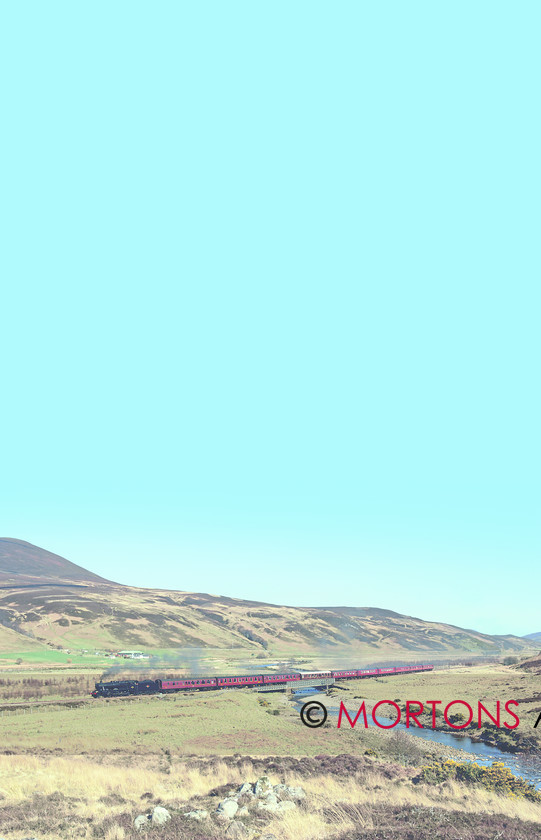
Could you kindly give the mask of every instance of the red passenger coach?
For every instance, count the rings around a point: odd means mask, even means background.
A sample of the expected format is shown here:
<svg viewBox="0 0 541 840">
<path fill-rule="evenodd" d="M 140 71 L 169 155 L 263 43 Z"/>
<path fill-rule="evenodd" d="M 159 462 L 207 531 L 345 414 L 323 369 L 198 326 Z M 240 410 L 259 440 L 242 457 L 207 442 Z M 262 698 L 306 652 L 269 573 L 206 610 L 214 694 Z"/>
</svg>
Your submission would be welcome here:
<svg viewBox="0 0 541 840">
<path fill-rule="evenodd" d="M 301 678 L 299 673 L 288 673 L 286 674 L 268 674 L 264 675 L 263 680 L 264 684 L 283 683 L 293 681 L 297 681 Z"/>
<path fill-rule="evenodd" d="M 219 688 L 236 687 L 247 687 L 255 685 L 259 685 L 263 683 L 263 679 L 262 675 L 248 675 L 246 676 L 241 676 L 219 677 L 216 679 L 216 683 Z"/>
<path fill-rule="evenodd" d="M 358 670 L 336 670 L 338 671 L 332 670 L 331 675 L 336 679 L 343 679 L 354 678 L 358 676 Z"/>
<path fill-rule="evenodd" d="M 322 678 L 331 677 L 331 670 L 325 671 L 305 672 L 301 673 L 301 679 L 317 679 Z"/>
<path fill-rule="evenodd" d="M 216 688 L 216 678 L 191 678 L 193 679 L 170 680 L 161 680 L 162 691 L 177 691 L 187 689 L 194 689 L 198 688 L 203 689 L 207 689 Z"/>
</svg>

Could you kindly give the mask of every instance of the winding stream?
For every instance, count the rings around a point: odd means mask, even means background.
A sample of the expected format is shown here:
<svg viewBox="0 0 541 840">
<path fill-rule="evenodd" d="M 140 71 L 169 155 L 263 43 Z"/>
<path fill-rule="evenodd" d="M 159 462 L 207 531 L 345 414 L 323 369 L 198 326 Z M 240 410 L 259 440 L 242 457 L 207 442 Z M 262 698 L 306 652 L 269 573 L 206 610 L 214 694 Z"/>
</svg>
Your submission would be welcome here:
<svg viewBox="0 0 541 840">
<path fill-rule="evenodd" d="M 487 766 L 496 761 L 503 763 L 514 775 L 519 776 L 532 783 L 537 789 L 541 791 L 541 757 L 537 754 L 531 755 L 509 753 L 481 742 L 474 741 L 470 737 L 432 730 L 427 728 L 421 729 L 414 727 L 407 728 L 405 724 L 399 723 L 391 731 L 403 731 L 421 739 L 435 742 L 447 747 L 464 751 L 465 755 L 461 760 Z M 309 697 L 322 703 L 327 709 L 329 716 L 338 716 L 339 706 L 335 700 L 317 692 L 307 693 L 292 701 L 299 710 Z M 378 720 L 383 724 L 387 725 L 393 723 L 391 719 L 378 714 Z M 375 726 L 369 713 L 367 714 L 369 726 Z M 356 710 L 352 704 L 348 710 L 351 714 Z M 362 729 L 363 723 L 358 724 Z"/>
</svg>

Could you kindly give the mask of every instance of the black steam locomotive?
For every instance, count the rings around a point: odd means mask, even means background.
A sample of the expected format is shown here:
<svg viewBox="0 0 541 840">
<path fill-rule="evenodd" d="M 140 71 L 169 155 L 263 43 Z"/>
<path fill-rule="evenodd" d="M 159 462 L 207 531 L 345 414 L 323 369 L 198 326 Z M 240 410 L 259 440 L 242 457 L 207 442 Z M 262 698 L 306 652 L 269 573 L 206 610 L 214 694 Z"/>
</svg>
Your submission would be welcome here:
<svg viewBox="0 0 541 840">
<path fill-rule="evenodd" d="M 133 680 L 125 680 L 123 681 L 115 681 L 95 684 L 95 690 L 91 693 L 93 698 L 104 697 L 115 697 L 139 694 L 152 694 L 161 692 L 161 680 L 146 680 L 141 682 Z"/>
</svg>

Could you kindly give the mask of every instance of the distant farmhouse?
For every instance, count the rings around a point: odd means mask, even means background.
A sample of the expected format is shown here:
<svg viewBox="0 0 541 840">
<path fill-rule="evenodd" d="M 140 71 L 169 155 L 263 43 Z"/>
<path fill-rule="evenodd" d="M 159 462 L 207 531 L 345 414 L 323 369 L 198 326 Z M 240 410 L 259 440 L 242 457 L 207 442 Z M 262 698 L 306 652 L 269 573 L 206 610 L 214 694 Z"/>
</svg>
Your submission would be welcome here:
<svg viewBox="0 0 541 840">
<path fill-rule="evenodd" d="M 125 650 L 121 651 L 118 651 L 115 656 L 124 658 L 129 659 L 149 659 L 149 656 L 145 654 L 141 651 L 133 650 Z"/>
</svg>

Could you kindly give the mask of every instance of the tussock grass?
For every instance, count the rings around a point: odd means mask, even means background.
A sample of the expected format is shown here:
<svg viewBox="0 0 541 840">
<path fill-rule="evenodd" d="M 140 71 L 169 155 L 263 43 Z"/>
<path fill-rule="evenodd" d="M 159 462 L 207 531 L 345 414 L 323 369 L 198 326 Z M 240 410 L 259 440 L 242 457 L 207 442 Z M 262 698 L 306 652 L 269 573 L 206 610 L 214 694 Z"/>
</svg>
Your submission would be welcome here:
<svg viewBox="0 0 541 840">
<path fill-rule="evenodd" d="M 0 832 L 10 840 L 38 834 L 42 839 L 133 840 L 133 818 L 157 804 L 170 808 L 175 820 L 163 835 L 165 840 L 175 837 L 191 837 L 182 814 L 186 807 L 205 807 L 212 811 L 229 790 L 246 781 L 254 781 L 263 771 L 249 759 L 232 764 L 218 757 L 204 759 L 150 758 L 142 765 L 132 765 L 126 758 L 98 763 L 87 757 L 0 756 Z M 317 774 L 308 777 L 298 772 L 267 772 L 272 783 L 283 782 L 306 789 L 307 799 L 296 810 L 268 820 L 265 829 L 283 840 L 312 840 L 347 837 L 356 832 L 377 833 L 383 814 L 395 809 L 418 809 L 424 813 L 448 812 L 450 824 L 461 814 L 521 820 L 541 827 L 541 805 L 521 799 L 500 796 L 493 792 L 449 780 L 439 785 L 413 784 L 407 775 L 393 777 L 388 765 L 372 760 L 365 769 L 349 775 Z M 209 822 L 208 836 L 221 836 L 217 826 Z M 12 814 L 7 831 L 2 824 L 2 814 Z M 20 824 L 21 830 L 12 830 Z"/>
</svg>

